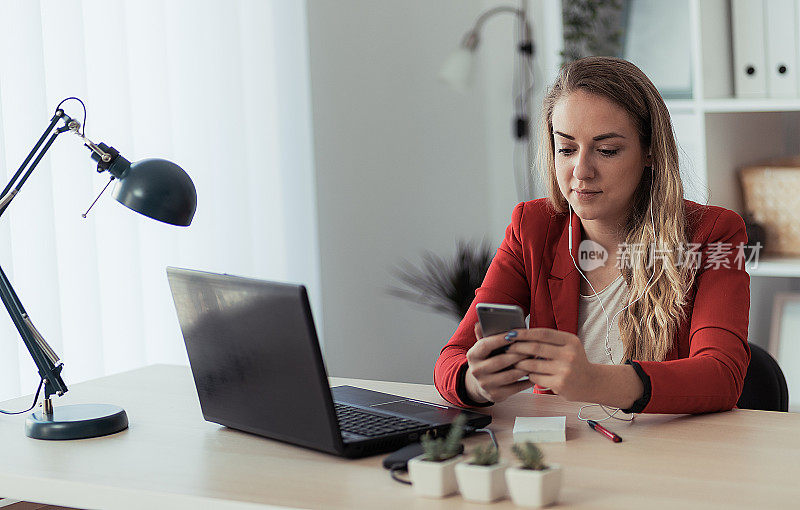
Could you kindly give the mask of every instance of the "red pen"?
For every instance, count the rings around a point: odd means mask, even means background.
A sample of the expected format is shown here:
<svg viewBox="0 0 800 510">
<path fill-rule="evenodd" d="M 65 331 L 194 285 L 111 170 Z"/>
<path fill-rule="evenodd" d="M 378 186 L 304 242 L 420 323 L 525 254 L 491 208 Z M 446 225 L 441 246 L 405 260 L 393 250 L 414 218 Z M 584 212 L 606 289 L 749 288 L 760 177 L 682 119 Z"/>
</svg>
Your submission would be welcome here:
<svg viewBox="0 0 800 510">
<path fill-rule="evenodd" d="M 606 437 L 616 443 L 622 442 L 622 438 L 616 434 L 608 430 L 593 420 L 586 420 L 589 427 L 605 436 Z"/>
</svg>

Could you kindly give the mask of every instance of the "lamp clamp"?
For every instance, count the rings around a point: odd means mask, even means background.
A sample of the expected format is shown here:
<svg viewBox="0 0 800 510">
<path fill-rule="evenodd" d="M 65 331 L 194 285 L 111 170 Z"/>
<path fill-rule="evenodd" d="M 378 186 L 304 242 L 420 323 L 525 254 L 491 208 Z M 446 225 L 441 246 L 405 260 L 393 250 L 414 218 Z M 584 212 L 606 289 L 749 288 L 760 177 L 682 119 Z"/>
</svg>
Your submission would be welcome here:
<svg viewBox="0 0 800 510">
<path fill-rule="evenodd" d="M 81 123 L 75 119 L 67 117 L 65 128 L 61 128 L 60 131 L 64 130 L 68 130 L 80 137 L 84 141 L 84 145 L 93 152 L 91 158 L 98 162 L 98 173 L 107 170 L 107 167 L 100 169 L 100 163 L 108 163 L 110 165 L 115 157 L 119 155 L 119 151 L 115 151 L 116 155 L 110 153 L 105 145 L 106 144 L 96 144 L 89 139 L 80 131 Z M 62 110 L 57 110 L 56 115 L 59 117 L 66 116 Z"/>
<path fill-rule="evenodd" d="M 60 397 L 68 390 L 61 379 L 61 373 L 63 369 L 63 363 L 59 363 L 50 370 L 50 373 L 54 376 L 51 378 L 47 377 L 39 370 L 39 374 L 42 378 L 44 386 L 44 395 L 45 399 L 49 399 L 54 394 Z"/>
<path fill-rule="evenodd" d="M 85 145 L 94 151 L 90 157 L 98 163 L 97 168 L 98 173 L 108 170 L 120 154 L 117 150 L 101 142 L 98 146 L 89 141 Z M 89 143 L 93 144 L 90 147 Z"/>
</svg>

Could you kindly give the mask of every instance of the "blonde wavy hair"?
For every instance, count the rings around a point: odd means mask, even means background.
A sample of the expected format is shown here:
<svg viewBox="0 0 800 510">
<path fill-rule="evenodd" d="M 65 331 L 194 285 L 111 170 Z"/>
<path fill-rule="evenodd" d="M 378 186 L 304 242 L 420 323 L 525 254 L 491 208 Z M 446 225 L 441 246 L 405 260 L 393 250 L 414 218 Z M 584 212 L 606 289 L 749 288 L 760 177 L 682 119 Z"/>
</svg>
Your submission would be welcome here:
<svg viewBox="0 0 800 510">
<path fill-rule="evenodd" d="M 685 307 L 689 288 L 693 284 L 696 271 L 694 264 L 678 264 L 679 251 L 686 248 L 689 238 L 677 149 L 668 110 L 657 89 L 640 69 L 628 61 L 607 57 L 587 57 L 565 65 L 544 98 L 541 120 L 537 165 L 547 186 L 550 203 L 557 213 L 567 213 L 569 204 L 559 189 L 556 177 L 552 116 L 555 104 L 563 97 L 575 91 L 580 90 L 608 99 L 625 110 L 637 129 L 643 149 L 652 155 L 652 172 L 646 168 L 634 193 L 626 226 L 625 242 L 630 246 L 643 246 L 642 256 L 632 256 L 629 264 L 623 264 L 622 273 L 629 289 L 628 302 L 636 301 L 619 316 L 619 331 L 624 350 L 624 358 L 628 360 L 663 361 L 675 342 L 680 326 L 686 319 Z M 650 207 L 655 228 L 655 237 L 650 222 Z M 657 258 L 649 249 L 654 246 L 659 250 Z"/>
</svg>

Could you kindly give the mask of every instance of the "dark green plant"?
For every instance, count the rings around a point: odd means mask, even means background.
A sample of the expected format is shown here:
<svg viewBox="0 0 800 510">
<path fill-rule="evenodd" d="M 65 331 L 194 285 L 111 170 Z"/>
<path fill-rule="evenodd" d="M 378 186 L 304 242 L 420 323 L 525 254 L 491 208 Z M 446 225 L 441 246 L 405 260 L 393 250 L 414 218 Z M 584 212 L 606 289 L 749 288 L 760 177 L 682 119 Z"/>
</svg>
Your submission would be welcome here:
<svg viewBox="0 0 800 510">
<path fill-rule="evenodd" d="M 460 321 L 466 314 L 475 296 L 476 289 L 480 287 L 493 258 L 494 251 L 486 240 L 477 245 L 470 241 L 458 240 L 455 257 L 448 259 L 444 259 L 430 252 L 424 252 L 422 268 L 416 268 L 407 262 L 392 272 L 409 288 L 391 287 L 387 291 L 393 295 L 433 309 L 446 314 Z"/>
<path fill-rule="evenodd" d="M 544 470 L 549 467 L 544 463 L 544 456 L 542 451 L 535 443 L 529 442 L 517 443 L 512 446 L 512 451 L 522 463 L 522 469 L 539 470 Z"/>
<path fill-rule="evenodd" d="M 433 439 L 427 434 L 422 437 L 421 441 L 425 454 L 422 460 L 434 462 L 442 462 L 450 459 L 460 454 L 461 450 L 461 440 L 463 437 L 464 429 L 467 419 L 465 414 L 459 414 L 453 421 L 446 437 Z"/>
<path fill-rule="evenodd" d="M 626 16 L 627 0 L 562 0 L 562 13 L 564 48 L 561 52 L 563 65 L 583 57 L 592 55 L 622 57 L 623 35 L 622 27 Z"/>
<path fill-rule="evenodd" d="M 471 451 L 472 457 L 469 463 L 471 465 L 488 466 L 496 465 L 499 461 L 499 452 L 492 442 L 486 444 L 477 446 L 477 447 Z"/>
</svg>

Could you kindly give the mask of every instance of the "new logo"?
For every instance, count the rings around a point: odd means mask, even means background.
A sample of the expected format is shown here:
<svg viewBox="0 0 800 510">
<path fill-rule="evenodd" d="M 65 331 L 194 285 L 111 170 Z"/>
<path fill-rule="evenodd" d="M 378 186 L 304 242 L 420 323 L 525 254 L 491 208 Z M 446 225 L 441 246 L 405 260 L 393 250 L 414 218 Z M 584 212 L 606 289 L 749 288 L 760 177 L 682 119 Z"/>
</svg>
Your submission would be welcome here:
<svg viewBox="0 0 800 510">
<path fill-rule="evenodd" d="M 582 271 L 591 271 L 604 265 L 608 258 L 608 253 L 602 245 L 591 240 L 582 240 L 579 246 L 578 253 L 578 262 L 579 266 Z"/>
</svg>

